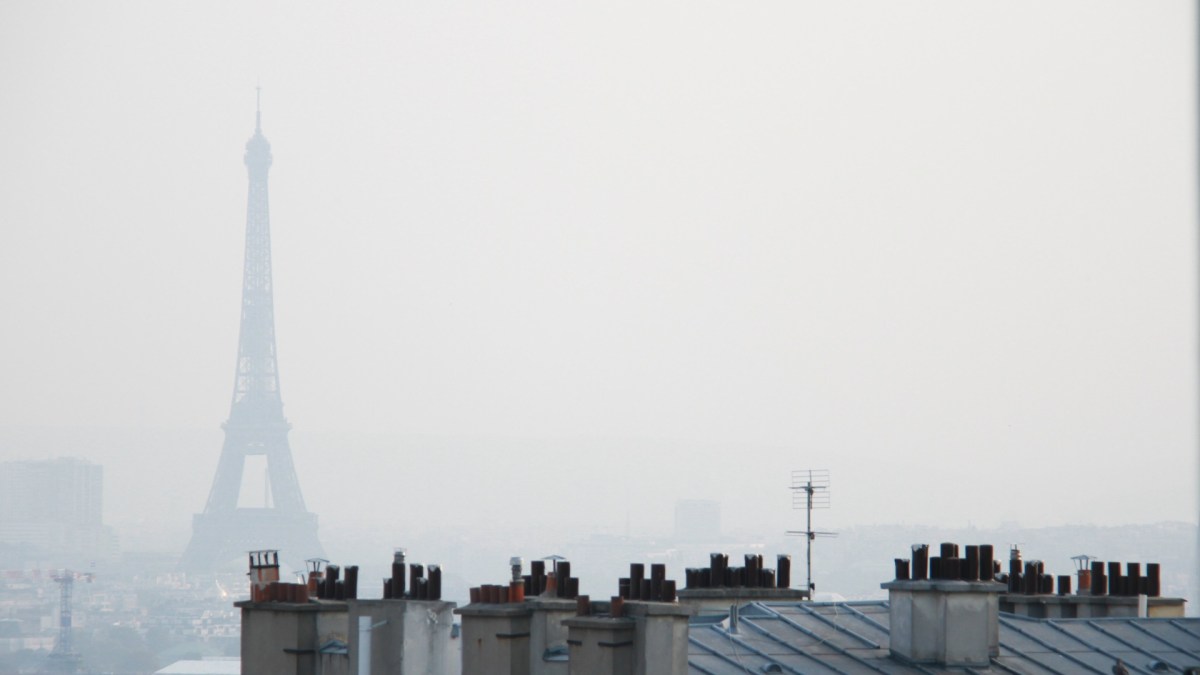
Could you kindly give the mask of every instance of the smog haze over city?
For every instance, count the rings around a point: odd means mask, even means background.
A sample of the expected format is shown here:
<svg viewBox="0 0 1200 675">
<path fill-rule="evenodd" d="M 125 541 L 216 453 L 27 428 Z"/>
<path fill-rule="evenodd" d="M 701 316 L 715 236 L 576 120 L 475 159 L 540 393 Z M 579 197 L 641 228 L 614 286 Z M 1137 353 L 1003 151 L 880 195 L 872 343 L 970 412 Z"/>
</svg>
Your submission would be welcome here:
<svg viewBox="0 0 1200 675">
<path fill-rule="evenodd" d="M 722 529 L 748 541 L 803 527 L 789 489 L 792 469 L 829 469 L 832 507 L 818 515 L 821 527 L 1036 528 L 1197 522 L 1196 73 L 1192 2 L 927 2 L 281 3 L 3 3 L 0 15 L 0 461 L 75 456 L 104 466 L 104 517 L 125 549 L 180 554 L 213 484 L 234 382 L 247 204 L 246 150 L 261 85 L 262 132 L 271 143 L 270 218 L 281 391 L 298 479 L 329 556 L 379 552 L 434 536 L 522 541 L 524 555 L 547 555 L 584 536 L 668 537 L 678 500 L 719 501 Z"/>
</svg>

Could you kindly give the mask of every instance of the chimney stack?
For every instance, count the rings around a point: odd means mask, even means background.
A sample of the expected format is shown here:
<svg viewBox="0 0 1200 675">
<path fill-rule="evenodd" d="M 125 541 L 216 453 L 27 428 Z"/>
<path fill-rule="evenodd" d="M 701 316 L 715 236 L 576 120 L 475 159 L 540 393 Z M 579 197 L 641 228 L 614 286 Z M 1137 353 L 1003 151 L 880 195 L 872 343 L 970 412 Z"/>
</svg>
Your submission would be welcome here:
<svg viewBox="0 0 1200 675">
<path fill-rule="evenodd" d="M 710 554 L 709 566 L 705 568 L 685 568 L 685 588 L 678 590 L 677 595 L 681 603 L 694 607 L 700 615 L 724 615 L 730 606 L 752 602 L 781 601 L 799 601 L 809 599 L 810 595 L 807 590 L 790 588 L 791 576 L 791 556 L 784 554 L 777 555 L 777 570 L 767 569 L 762 554 L 744 555 L 745 566 L 730 568 L 728 554 L 716 552 Z M 627 593 L 626 579 L 622 579 L 619 584 L 620 594 L 627 599 L 640 600 L 653 599 L 672 601 L 665 597 L 644 598 L 638 594 L 638 587 L 645 567 L 635 563 L 631 567 Z"/>
<path fill-rule="evenodd" d="M 404 548 L 394 550 L 390 577 L 383 578 L 384 597 L 379 599 L 361 599 L 350 597 L 358 582 L 357 566 L 346 566 L 344 583 L 349 611 L 349 628 L 356 631 L 356 637 L 350 641 L 348 663 L 350 672 L 388 673 L 394 675 L 437 675 L 454 672 L 458 660 L 453 611 L 456 604 L 441 600 L 442 568 L 436 564 L 407 566 Z M 412 582 L 406 594 L 406 582 Z"/>
<path fill-rule="evenodd" d="M 590 612 L 563 621 L 569 630 L 567 641 L 570 647 L 569 675 L 685 675 L 688 671 L 688 621 L 697 611 L 693 605 L 679 603 L 676 598 L 675 581 L 666 578 L 665 564 L 650 565 L 650 578 L 644 578 L 645 565 L 633 562 L 630 569 L 630 578 L 618 580 L 619 595 L 613 597 L 609 603 L 592 602 Z M 636 587 L 640 588 L 640 598 L 626 598 Z M 755 568 L 760 562 L 757 557 L 749 563 Z"/>
<path fill-rule="evenodd" d="M 578 585 L 578 579 L 570 576 L 570 562 L 555 559 L 553 571 L 547 574 L 545 560 L 531 560 L 531 574 L 523 575 L 524 561 L 520 556 L 509 559 L 509 578 L 502 584 L 486 584 L 470 589 L 471 604 L 454 610 L 462 619 L 462 672 L 492 675 L 567 675 L 567 629 L 563 624 L 564 619 L 575 615 L 580 598 L 574 591 Z"/>
<path fill-rule="evenodd" d="M 314 598 L 318 597 L 318 590 L 323 587 L 324 572 L 322 567 L 330 561 L 320 558 L 314 558 L 306 560 L 308 572 L 307 581 L 307 596 Z"/>
<path fill-rule="evenodd" d="M 249 552 L 250 598 L 252 602 L 262 602 L 268 600 L 268 589 L 271 583 L 279 581 L 279 567 L 277 550 L 261 550 Z"/>
<path fill-rule="evenodd" d="M 993 581 L 962 580 L 973 575 L 967 563 L 967 574 L 962 573 L 964 565 L 958 557 L 957 544 L 943 544 L 940 557 L 929 562 L 938 562 L 936 573 L 926 579 L 927 570 L 921 564 L 913 566 L 908 579 L 898 579 L 881 585 L 889 594 L 890 630 L 890 650 L 893 655 L 917 663 L 928 663 L 951 667 L 986 666 L 999 652 L 999 596 L 1006 590 L 1004 585 Z M 928 550 L 923 545 L 915 545 L 913 552 Z M 925 562 L 922 555 L 912 562 Z M 972 555 L 978 550 L 973 547 L 969 551 Z"/>
</svg>

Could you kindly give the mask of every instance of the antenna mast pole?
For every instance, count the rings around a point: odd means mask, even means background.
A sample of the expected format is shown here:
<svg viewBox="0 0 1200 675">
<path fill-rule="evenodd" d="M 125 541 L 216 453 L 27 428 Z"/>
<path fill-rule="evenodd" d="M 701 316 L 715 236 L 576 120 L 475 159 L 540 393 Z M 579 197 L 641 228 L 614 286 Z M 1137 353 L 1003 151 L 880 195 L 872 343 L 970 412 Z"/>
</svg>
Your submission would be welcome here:
<svg viewBox="0 0 1200 675">
<path fill-rule="evenodd" d="M 807 588 L 811 594 L 813 589 L 812 576 L 812 544 L 815 537 L 812 526 L 813 497 L 814 489 L 810 474 L 809 479 L 805 486 L 806 496 L 806 514 L 807 518 L 806 523 L 806 558 Z"/>
</svg>

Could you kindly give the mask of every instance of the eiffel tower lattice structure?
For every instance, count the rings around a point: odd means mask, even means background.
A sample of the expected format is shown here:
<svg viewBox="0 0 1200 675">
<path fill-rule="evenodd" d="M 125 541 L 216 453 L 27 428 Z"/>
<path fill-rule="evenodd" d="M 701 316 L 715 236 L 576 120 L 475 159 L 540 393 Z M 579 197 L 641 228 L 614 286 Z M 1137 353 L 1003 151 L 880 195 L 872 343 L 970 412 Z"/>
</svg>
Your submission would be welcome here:
<svg viewBox="0 0 1200 675">
<path fill-rule="evenodd" d="M 194 516 L 192 537 L 179 565 L 184 571 L 217 571 L 243 565 L 246 551 L 268 548 L 282 551 L 297 569 L 303 569 L 303 559 L 324 556 L 318 539 L 318 516 L 307 511 L 295 471 L 288 439 L 290 426 L 283 414 L 276 349 L 273 301 L 268 189 L 268 173 L 272 163 L 271 147 L 261 131 L 261 107 L 258 108 L 255 133 L 246 145 L 245 160 L 249 180 L 241 318 L 234 391 L 229 419 L 224 426 L 225 438 L 216 473 L 204 512 Z M 268 481 L 263 505 L 252 507 L 239 505 L 246 459 L 255 456 L 265 456 Z"/>
</svg>

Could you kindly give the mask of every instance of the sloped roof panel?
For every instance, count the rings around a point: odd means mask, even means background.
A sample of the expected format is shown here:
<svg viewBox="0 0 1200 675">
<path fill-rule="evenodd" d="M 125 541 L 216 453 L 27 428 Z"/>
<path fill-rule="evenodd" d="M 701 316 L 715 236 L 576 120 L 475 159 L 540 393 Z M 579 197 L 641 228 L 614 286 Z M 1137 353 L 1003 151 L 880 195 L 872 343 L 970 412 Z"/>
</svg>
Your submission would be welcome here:
<svg viewBox="0 0 1200 675">
<path fill-rule="evenodd" d="M 751 603 L 739 609 L 738 632 L 730 633 L 729 622 L 694 624 L 690 633 L 690 657 L 693 673 L 717 674 L 771 672 L 763 668 L 775 663 L 786 673 L 857 675 L 861 673 L 916 674 L 964 673 L 963 669 L 911 664 L 892 657 L 889 650 L 889 615 L 886 601 L 829 603 L 788 602 L 778 603 Z M 1151 666 L 1159 662 L 1176 671 L 1200 664 L 1200 619 L 1066 619 L 1042 620 L 1001 614 L 1000 653 L 989 667 L 970 669 L 979 674 L 1041 675 L 1087 673 L 1109 674 L 1117 658 L 1125 662 L 1132 672 L 1152 673 Z"/>
</svg>

